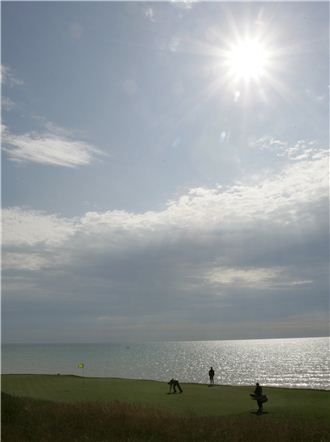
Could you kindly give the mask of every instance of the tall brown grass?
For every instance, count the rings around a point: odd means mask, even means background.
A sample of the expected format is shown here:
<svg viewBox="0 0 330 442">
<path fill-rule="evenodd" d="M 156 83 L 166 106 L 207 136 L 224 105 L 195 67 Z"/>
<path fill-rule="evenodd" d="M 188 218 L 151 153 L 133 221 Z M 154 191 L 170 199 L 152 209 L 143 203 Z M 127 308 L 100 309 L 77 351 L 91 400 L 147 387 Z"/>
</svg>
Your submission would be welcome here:
<svg viewBox="0 0 330 442">
<path fill-rule="evenodd" d="M 2 442 L 87 442 L 138 442 L 142 441 L 155 442 L 163 441 L 170 442 L 202 441 L 209 442 L 281 442 L 285 441 L 296 442 L 330 442 L 329 427 L 325 421 L 308 421 L 288 419 L 283 416 L 273 417 L 269 414 L 261 416 L 251 414 L 229 417 L 203 417 L 189 416 L 185 417 L 174 415 L 164 411 L 142 407 L 132 404 L 116 403 L 85 403 L 69 404 L 45 402 L 13 397 L 2 393 Z"/>
</svg>

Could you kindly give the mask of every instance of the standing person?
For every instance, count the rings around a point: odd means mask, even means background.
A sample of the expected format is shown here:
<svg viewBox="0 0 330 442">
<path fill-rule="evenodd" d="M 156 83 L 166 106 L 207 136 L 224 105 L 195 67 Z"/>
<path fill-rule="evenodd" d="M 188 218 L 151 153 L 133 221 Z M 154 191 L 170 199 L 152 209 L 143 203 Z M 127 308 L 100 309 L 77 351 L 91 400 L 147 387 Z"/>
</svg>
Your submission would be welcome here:
<svg viewBox="0 0 330 442">
<path fill-rule="evenodd" d="M 263 413 L 263 409 L 262 392 L 262 388 L 259 383 L 256 383 L 256 387 L 254 392 L 254 396 L 257 401 L 258 407 L 258 409 L 257 414 L 260 415 Z"/>
<path fill-rule="evenodd" d="M 213 367 L 211 367 L 209 371 L 210 385 L 214 385 L 214 375 L 215 373 Z"/>
</svg>

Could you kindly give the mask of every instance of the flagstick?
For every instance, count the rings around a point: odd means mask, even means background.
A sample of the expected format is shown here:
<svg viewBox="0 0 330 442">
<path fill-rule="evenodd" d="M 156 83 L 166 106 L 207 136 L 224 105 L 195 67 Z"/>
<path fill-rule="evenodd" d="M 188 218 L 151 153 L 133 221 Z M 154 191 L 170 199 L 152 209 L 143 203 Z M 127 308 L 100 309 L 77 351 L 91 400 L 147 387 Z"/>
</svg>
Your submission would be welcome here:
<svg viewBox="0 0 330 442">
<path fill-rule="evenodd" d="M 78 368 L 82 369 L 82 380 L 81 382 L 82 394 L 83 399 L 85 396 L 85 369 L 84 371 L 85 367 L 85 364 L 81 362 L 81 363 L 78 364 Z"/>
</svg>

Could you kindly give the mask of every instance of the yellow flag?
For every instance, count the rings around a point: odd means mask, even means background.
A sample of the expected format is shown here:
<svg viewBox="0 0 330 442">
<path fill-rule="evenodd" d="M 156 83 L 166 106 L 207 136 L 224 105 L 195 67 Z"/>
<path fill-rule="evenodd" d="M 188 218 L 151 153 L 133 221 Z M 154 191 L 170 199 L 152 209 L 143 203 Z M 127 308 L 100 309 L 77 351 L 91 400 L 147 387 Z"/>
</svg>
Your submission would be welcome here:
<svg viewBox="0 0 330 442">
<path fill-rule="evenodd" d="M 78 366 L 78 368 L 84 368 L 84 363 L 79 363 Z"/>
</svg>

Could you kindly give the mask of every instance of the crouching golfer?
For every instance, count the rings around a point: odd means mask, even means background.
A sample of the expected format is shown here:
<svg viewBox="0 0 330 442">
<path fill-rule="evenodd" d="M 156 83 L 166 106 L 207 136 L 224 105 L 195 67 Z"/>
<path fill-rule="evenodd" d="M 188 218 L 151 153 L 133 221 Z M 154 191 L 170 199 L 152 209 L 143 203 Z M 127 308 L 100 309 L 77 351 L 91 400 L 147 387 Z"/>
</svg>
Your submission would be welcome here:
<svg viewBox="0 0 330 442">
<path fill-rule="evenodd" d="M 179 381 L 172 378 L 168 383 L 169 387 L 170 385 L 169 395 L 172 391 L 173 388 L 173 393 L 177 393 L 176 387 L 177 388 L 181 394 L 183 391 L 179 383 Z"/>
</svg>

